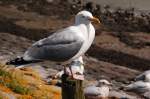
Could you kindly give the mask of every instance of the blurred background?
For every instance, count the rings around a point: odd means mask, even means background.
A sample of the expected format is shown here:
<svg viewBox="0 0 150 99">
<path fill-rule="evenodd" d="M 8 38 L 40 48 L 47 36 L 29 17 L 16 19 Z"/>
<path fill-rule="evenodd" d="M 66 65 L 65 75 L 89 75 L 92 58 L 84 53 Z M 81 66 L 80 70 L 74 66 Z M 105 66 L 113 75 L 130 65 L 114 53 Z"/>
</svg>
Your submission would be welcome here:
<svg viewBox="0 0 150 99">
<path fill-rule="evenodd" d="M 61 29 L 73 24 L 74 22 L 74 17 L 79 11 L 83 10 L 87 10 L 93 13 L 94 16 L 98 17 L 101 21 L 102 25 L 95 25 L 96 29 L 96 38 L 92 46 L 87 53 L 84 58 L 86 64 L 85 68 L 86 80 L 97 80 L 103 78 L 110 80 L 114 85 L 114 90 L 134 79 L 136 75 L 142 72 L 150 69 L 150 5 L 150 0 L 0 0 L 0 60 L 3 61 L 9 60 L 22 55 L 26 49 L 32 45 L 32 43 L 42 38 L 46 37 L 59 29 Z M 51 75 L 51 71 L 58 71 L 63 68 L 59 66 L 54 66 L 50 62 L 41 63 L 43 67 L 38 69 L 44 78 Z M 140 97 L 139 99 L 144 99 L 140 94 L 130 93 L 134 96 Z"/>
</svg>

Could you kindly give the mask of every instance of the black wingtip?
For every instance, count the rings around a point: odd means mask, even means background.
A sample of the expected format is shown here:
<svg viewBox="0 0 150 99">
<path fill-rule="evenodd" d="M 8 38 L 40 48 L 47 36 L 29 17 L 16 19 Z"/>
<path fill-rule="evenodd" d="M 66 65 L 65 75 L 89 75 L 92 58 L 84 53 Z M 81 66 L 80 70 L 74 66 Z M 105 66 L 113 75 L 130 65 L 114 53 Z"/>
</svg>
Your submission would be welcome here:
<svg viewBox="0 0 150 99">
<path fill-rule="evenodd" d="M 31 61 L 27 61 L 25 60 L 21 57 L 22 58 L 17 58 L 13 60 L 11 60 L 7 62 L 6 61 L 6 65 L 22 65 L 31 63 Z"/>
<path fill-rule="evenodd" d="M 23 57 L 19 57 L 21 58 L 17 58 L 13 60 L 11 60 L 7 62 L 6 61 L 6 65 L 13 65 L 17 66 L 24 65 L 32 63 L 42 62 L 42 60 L 36 60 L 28 61 L 23 59 Z"/>
</svg>

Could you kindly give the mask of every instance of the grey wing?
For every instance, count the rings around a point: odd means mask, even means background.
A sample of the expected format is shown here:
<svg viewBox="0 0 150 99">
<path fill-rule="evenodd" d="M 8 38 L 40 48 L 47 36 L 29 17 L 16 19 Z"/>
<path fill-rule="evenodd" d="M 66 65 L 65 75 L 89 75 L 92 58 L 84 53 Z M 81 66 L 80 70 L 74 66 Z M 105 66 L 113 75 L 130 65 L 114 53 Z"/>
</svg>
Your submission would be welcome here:
<svg viewBox="0 0 150 99">
<path fill-rule="evenodd" d="M 144 74 L 137 76 L 135 79 L 135 81 L 138 81 L 143 80 L 141 81 L 145 80 L 145 75 Z"/>
<path fill-rule="evenodd" d="M 75 34 L 77 33 L 72 33 L 72 31 L 66 30 L 63 31 L 58 33 L 56 33 L 54 34 L 35 43 L 34 43 L 32 47 L 28 49 L 24 55 L 24 59 L 27 60 L 45 60 L 58 61 L 62 62 L 60 61 L 65 61 L 71 58 L 78 53 L 78 52 L 82 46 L 83 42 L 83 41 L 80 37 Z"/>
<path fill-rule="evenodd" d="M 143 73 L 139 75 L 135 78 L 136 81 L 143 80 L 145 80 L 145 76 L 150 73 L 150 70 L 148 70 Z"/>
</svg>

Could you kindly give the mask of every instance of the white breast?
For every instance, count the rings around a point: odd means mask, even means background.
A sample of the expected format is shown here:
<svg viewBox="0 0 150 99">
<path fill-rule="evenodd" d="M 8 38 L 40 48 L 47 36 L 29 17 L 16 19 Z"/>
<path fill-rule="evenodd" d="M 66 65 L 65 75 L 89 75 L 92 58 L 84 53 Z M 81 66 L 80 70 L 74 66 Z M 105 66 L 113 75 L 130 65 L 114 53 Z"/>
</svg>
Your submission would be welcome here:
<svg viewBox="0 0 150 99">
<path fill-rule="evenodd" d="M 84 55 L 84 54 L 90 47 L 91 46 L 93 41 L 95 37 L 95 30 L 92 24 L 87 24 L 89 25 L 82 24 L 84 25 L 81 25 L 78 27 L 80 31 L 80 33 L 81 33 L 84 40 L 85 40 L 80 50 L 71 60 L 73 60 L 83 55 Z"/>
<path fill-rule="evenodd" d="M 89 24 L 88 29 L 89 29 L 88 33 L 89 32 L 88 36 L 89 34 L 88 39 L 87 43 L 86 41 L 87 46 L 86 47 L 86 51 L 89 49 L 92 44 L 95 37 L 95 30 L 92 24 Z"/>
<path fill-rule="evenodd" d="M 104 86 L 100 88 L 99 89 L 100 95 L 98 96 L 103 97 L 108 97 L 109 93 L 109 87 L 105 86 Z"/>
</svg>

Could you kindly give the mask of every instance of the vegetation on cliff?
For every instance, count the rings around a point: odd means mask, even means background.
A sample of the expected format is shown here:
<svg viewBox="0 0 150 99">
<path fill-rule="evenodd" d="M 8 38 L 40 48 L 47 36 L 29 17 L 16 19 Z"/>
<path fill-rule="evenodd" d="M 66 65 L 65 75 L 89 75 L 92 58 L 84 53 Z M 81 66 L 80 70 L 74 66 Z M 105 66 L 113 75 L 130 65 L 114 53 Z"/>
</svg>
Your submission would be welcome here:
<svg viewBox="0 0 150 99">
<path fill-rule="evenodd" d="M 24 68 L 20 70 L 18 69 L 12 68 L 14 67 L 9 67 L 5 65 L 0 64 L 0 96 L 1 96 L 0 99 L 7 99 L 10 93 L 12 95 L 18 99 L 60 99 L 61 96 L 60 95 L 61 91 L 60 88 L 56 87 L 57 86 L 48 85 L 43 81 L 40 78 L 40 77 L 36 71 L 34 71 L 30 68 Z M 3 94 L 4 92 L 8 94 L 7 95 Z M 2 90 L 3 93 L 1 93 Z"/>
</svg>

